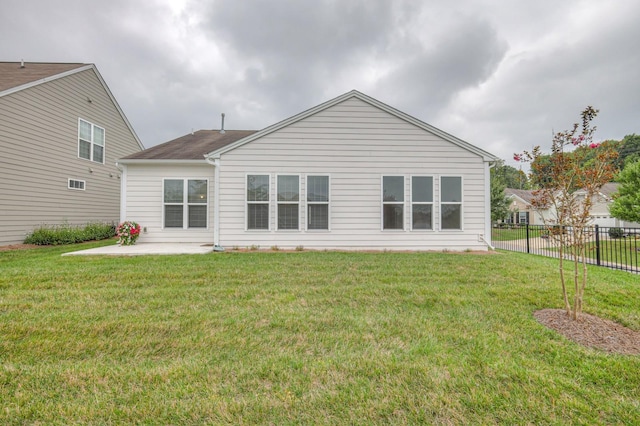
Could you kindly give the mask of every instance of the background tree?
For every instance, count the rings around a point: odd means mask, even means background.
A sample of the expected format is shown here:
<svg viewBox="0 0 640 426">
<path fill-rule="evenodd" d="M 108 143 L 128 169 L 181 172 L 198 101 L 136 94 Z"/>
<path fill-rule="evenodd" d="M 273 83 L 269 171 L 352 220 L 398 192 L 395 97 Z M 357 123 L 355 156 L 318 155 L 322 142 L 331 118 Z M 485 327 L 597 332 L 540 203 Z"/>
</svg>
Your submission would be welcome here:
<svg viewBox="0 0 640 426">
<path fill-rule="evenodd" d="M 501 177 L 499 168 L 501 161 L 495 167 L 491 169 L 490 183 L 491 209 L 491 217 L 493 222 L 505 219 L 509 213 L 509 200 L 505 193 L 506 184 L 502 175 Z"/>
<path fill-rule="evenodd" d="M 610 212 L 613 217 L 623 220 L 633 222 L 640 222 L 640 160 L 633 163 L 627 164 L 618 176 L 617 180 L 620 184 L 617 195 L 614 196 L 614 200 L 610 207 Z"/>
<path fill-rule="evenodd" d="M 590 225 L 590 210 L 601 187 L 612 180 L 615 175 L 615 160 L 618 154 L 613 144 L 601 144 L 593 142 L 593 135 L 596 129 L 591 123 L 599 111 L 589 106 L 581 114 L 581 124 L 575 123 L 572 129 L 557 133 L 553 138 L 550 155 L 543 155 L 540 146 L 535 147 L 533 151 L 514 155 L 515 161 L 531 161 L 531 181 L 537 176 L 536 183 L 540 188 L 535 191 L 532 201 L 533 208 L 539 211 L 550 208 L 552 213 L 551 217 L 541 215 L 552 242 L 558 246 L 559 258 L 559 270 L 565 311 L 575 320 L 578 320 L 583 310 L 584 291 L 587 283 L 586 251 L 593 229 Z M 573 278 L 573 307 L 569 299 L 569 291 L 565 276 L 565 254 L 571 259 Z M 574 195 L 577 190 L 581 190 L 585 196 L 578 197 Z"/>
<path fill-rule="evenodd" d="M 621 163 L 621 167 L 623 166 L 640 160 L 640 135 L 632 134 L 630 135 L 626 135 L 620 143 L 619 155 Z"/>
<path fill-rule="evenodd" d="M 491 169 L 495 176 L 501 179 L 504 184 L 506 188 L 523 189 L 529 189 L 529 181 L 527 175 L 523 171 L 511 166 L 507 165 L 502 161 L 498 161 L 500 162 L 492 169 Z"/>
</svg>

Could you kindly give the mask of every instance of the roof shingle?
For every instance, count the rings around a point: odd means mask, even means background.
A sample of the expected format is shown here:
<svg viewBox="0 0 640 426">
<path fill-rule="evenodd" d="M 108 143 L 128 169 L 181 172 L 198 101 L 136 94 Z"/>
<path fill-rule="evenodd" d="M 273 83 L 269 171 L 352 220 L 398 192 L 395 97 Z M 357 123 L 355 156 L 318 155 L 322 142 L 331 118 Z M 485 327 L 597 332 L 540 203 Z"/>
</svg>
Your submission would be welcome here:
<svg viewBox="0 0 640 426">
<path fill-rule="evenodd" d="M 220 133 L 220 130 L 200 130 L 195 132 L 133 154 L 123 158 L 123 160 L 131 160 L 135 159 L 148 160 L 204 160 L 204 155 L 228 145 L 237 141 L 256 132 L 255 130 L 225 130 L 225 133 Z"/>
<path fill-rule="evenodd" d="M 43 63 L 25 62 L 23 68 L 20 62 L 0 62 L 0 92 L 50 77 L 85 66 L 90 64 L 76 63 Z"/>
</svg>

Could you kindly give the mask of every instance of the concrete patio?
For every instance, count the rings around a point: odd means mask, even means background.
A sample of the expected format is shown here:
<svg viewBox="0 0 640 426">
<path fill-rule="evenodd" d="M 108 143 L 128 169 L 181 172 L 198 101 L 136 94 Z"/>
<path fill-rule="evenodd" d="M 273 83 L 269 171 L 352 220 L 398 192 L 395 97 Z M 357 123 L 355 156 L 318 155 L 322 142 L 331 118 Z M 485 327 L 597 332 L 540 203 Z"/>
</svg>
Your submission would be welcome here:
<svg viewBox="0 0 640 426">
<path fill-rule="evenodd" d="M 138 244 L 127 246 L 123 246 L 115 244 L 113 245 L 65 253 L 61 256 L 92 255 L 118 255 L 125 256 L 148 255 L 165 255 L 188 254 L 203 254 L 212 252 L 214 248 L 212 244 L 188 243 L 138 243 Z"/>
</svg>

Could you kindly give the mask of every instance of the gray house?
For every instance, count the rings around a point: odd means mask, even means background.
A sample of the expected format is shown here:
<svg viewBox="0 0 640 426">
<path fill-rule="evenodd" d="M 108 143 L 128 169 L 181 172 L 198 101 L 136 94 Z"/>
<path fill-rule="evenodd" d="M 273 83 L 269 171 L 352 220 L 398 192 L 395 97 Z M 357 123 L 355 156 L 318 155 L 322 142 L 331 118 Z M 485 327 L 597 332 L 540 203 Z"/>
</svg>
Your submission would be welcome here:
<svg viewBox="0 0 640 426">
<path fill-rule="evenodd" d="M 116 159 L 138 152 L 144 148 L 94 64 L 0 62 L 0 245 L 22 242 L 26 234 L 42 224 L 81 224 L 98 221 L 117 222 L 119 218 L 120 186 L 121 171 L 115 165 Z"/>
<path fill-rule="evenodd" d="M 121 218 L 139 222 L 144 229 L 139 242 L 191 242 L 215 244 L 226 248 L 258 246 L 263 247 L 360 250 L 483 250 L 490 244 L 489 165 L 497 160 L 495 156 L 366 95 L 353 90 L 259 131 L 202 130 L 123 158 L 118 163 L 123 168 Z"/>
</svg>

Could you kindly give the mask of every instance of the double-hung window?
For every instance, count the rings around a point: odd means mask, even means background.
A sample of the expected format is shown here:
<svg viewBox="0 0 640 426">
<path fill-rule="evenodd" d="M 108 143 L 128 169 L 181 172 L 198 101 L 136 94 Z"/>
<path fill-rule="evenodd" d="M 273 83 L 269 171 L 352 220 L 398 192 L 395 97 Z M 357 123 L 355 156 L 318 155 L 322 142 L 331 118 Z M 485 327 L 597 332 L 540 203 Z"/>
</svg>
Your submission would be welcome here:
<svg viewBox="0 0 640 426">
<path fill-rule="evenodd" d="M 462 230 L 462 177 L 456 176 L 442 176 L 440 182 L 440 205 L 441 215 L 440 228 L 443 230 Z"/>
<path fill-rule="evenodd" d="M 299 175 L 277 175 L 277 230 L 299 230 L 299 212 L 300 194 Z"/>
<path fill-rule="evenodd" d="M 383 230 L 400 230 L 404 229 L 403 223 L 404 211 L 404 176 L 383 176 L 382 192 L 383 214 Z"/>
<path fill-rule="evenodd" d="M 329 176 L 322 176 L 308 175 L 306 179 L 307 189 L 306 187 L 307 207 L 307 230 L 329 230 Z"/>
<path fill-rule="evenodd" d="M 180 228 L 184 229 L 197 228 L 207 228 L 208 195 L 208 181 L 205 179 L 164 179 L 164 228 Z"/>
<path fill-rule="evenodd" d="M 411 210 L 412 230 L 429 230 L 433 229 L 433 177 L 429 176 L 411 176 Z"/>
<path fill-rule="evenodd" d="M 78 156 L 81 158 L 100 163 L 104 163 L 105 137 L 105 130 L 102 128 L 82 119 L 79 119 L 78 137 L 79 141 L 78 150 Z"/>
<path fill-rule="evenodd" d="M 269 230 L 269 203 L 270 175 L 247 175 L 247 189 L 246 193 L 247 207 L 247 230 Z"/>
</svg>

